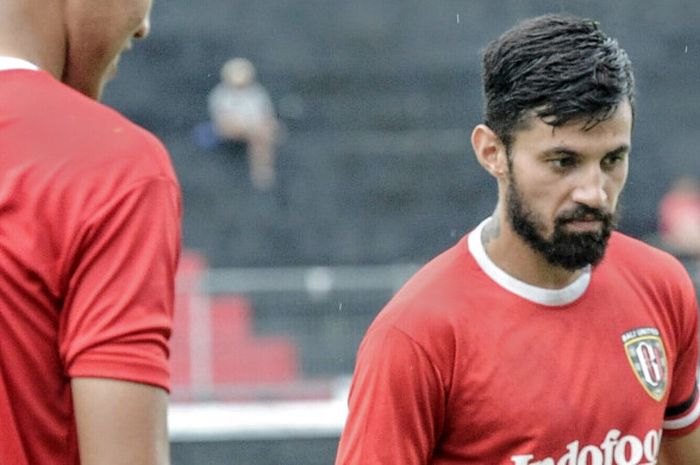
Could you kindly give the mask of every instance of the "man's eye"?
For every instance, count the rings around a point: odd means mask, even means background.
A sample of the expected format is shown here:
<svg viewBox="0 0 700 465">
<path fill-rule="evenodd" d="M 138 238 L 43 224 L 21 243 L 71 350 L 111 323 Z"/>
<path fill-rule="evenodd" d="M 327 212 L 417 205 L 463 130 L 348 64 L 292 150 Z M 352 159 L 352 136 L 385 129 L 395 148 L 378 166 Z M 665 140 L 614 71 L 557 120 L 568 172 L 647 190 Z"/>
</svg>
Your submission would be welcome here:
<svg viewBox="0 0 700 465">
<path fill-rule="evenodd" d="M 549 160 L 549 163 L 555 168 L 560 170 L 570 168 L 575 166 L 576 162 L 575 157 L 564 157 L 560 158 L 557 158 Z"/>
<path fill-rule="evenodd" d="M 601 166 L 604 168 L 609 169 L 614 167 L 620 163 L 624 160 L 624 155 L 616 154 L 618 155 L 610 155 L 605 157 L 601 162 Z"/>
</svg>

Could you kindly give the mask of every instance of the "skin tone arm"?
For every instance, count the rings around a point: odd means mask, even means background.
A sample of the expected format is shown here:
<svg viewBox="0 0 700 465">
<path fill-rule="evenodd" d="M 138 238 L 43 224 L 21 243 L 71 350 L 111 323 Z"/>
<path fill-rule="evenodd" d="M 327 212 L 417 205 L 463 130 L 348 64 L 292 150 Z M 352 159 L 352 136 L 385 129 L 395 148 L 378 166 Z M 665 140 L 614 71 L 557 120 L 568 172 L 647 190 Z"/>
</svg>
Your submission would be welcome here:
<svg viewBox="0 0 700 465">
<path fill-rule="evenodd" d="M 167 415 L 168 395 L 163 389 L 148 385 L 109 379 L 87 378 L 74 378 L 71 382 L 81 461 L 81 465 L 169 465 L 169 447 L 167 429 Z"/>
<path fill-rule="evenodd" d="M 661 447 L 659 457 L 659 465 L 695 465 L 700 464 L 700 427 L 693 432 L 685 436 L 676 438 L 668 437 L 664 437 L 661 442 Z"/>
</svg>

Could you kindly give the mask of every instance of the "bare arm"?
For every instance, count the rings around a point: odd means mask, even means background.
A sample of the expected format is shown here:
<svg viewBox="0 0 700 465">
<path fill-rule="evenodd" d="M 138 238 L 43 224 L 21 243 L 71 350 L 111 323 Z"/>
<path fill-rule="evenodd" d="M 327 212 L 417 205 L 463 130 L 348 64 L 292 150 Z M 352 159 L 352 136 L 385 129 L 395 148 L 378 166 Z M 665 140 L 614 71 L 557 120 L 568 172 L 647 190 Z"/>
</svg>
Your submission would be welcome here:
<svg viewBox="0 0 700 465">
<path fill-rule="evenodd" d="M 169 465 L 169 447 L 167 429 L 167 414 L 168 394 L 162 389 L 148 385 L 109 379 L 89 378 L 73 378 L 72 383 L 73 399 L 77 426 L 81 465 Z"/>
<path fill-rule="evenodd" d="M 661 442 L 661 447 L 659 457 L 660 458 L 659 465 L 695 465 L 700 464 L 700 427 L 693 432 L 687 435 L 678 438 L 670 437 L 664 437 Z"/>
</svg>

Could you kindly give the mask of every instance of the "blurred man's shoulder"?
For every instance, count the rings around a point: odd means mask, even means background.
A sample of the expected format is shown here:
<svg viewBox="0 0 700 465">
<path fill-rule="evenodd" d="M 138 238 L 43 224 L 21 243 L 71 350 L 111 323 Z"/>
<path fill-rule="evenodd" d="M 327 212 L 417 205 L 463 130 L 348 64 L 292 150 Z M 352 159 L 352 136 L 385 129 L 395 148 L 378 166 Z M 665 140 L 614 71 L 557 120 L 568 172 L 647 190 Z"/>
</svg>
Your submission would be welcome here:
<svg viewBox="0 0 700 465">
<path fill-rule="evenodd" d="M 113 108 L 92 99 L 55 80 L 51 83 L 45 83 L 45 98 L 42 104 L 43 117 L 38 117 L 29 123 L 35 125 L 36 134 L 44 134 L 55 141 L 58 156 L 64 156 L 77 161 L 87 169 L 115 170 L 122 166 L 143 175 L 159 175 L 174 176 L 170 164 L 169 156 L 163 144 L 150 132 L 129 119 Z M 34 112 L 39 114 L 39 108 Z"/>
<path fill-rule="evenodd" d="M 59 190 L 99 192 L 109 190 L 115 192 L 128 190 L 133 186 L 159 179 L 165 180 L 176 186 L 176 177 L 166 149 L 156 137 L 115 110 L 76 91 L 44 72 L 25 71 L 0 75 L 0 97 L 6 122 L 0 129 L 2 140 L 9 154 L 4 163 L 8 166 L 24 167 L 33 179 L 51 179 L 53 188 Z"/>
</svg>

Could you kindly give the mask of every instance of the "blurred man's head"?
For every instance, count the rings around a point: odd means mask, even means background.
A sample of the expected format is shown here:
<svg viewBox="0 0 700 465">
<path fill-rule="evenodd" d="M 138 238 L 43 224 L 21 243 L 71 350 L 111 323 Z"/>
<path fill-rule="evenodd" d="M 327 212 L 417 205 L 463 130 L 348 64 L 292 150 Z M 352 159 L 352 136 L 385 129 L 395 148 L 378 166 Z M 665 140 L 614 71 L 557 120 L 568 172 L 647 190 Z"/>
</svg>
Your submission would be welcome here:
<svg viewBox="0 0 700 465">
<path fill-rule="evenodd" d="M 255 80 L 256 72 L 254 65 L 248 60 L 244 58 L 235 58 L 226 62 L 222 68 L 221 73 L 221 80 L 230 85 L 236 87 L 244 87 L 251 84 Z"/>
<path fill-rule="evenodd" d="M 61 79 L 68 85 L 93 98 L 99 98 L 106 82 L 116 74 L 118 62 L 122 52 L 131 48 L 133 39 L 144 38 L 150 31 L 150 15 L 152 0 L 65 0 L 64 19 L 66 38 L 65 63 Z"/>
</svg>

